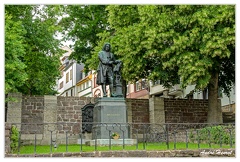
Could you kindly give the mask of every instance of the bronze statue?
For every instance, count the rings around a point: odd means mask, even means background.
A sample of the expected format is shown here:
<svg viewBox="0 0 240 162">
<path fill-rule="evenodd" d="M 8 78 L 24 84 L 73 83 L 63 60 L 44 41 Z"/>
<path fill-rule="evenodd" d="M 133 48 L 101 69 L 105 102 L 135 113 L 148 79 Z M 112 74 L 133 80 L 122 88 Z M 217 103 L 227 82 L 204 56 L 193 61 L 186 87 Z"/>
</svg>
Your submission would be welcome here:
<svg viewBox="0 0 240 162">
<path fill-rule="evenodd" d="M 105 43 L 103 47 L 102 51 L 99 52 L 98 57 L 100 61 L 97 71 L 97 84 L 102 86 L 103 96 L 103 97 L 107 97 L 106 90 L 106 86 L 109 85 L 110 87 L 110 94 L 112 94 L 113 90 L 113 64 L 115 63 L 115 59 L 113 54 L 110 52 L 111 48 L 111 45 L 109 43 Z"/>
<path fill-rule="evenodd" d="M 111 96 L 116 97 L 123 97 L 122 88 L 122 83 L 121 74 L 122 62 L 120 60 L 116 60 L 116 64 L 117 63 L 113 70 L 114 74 L 114 83 L 115 93 Z"/>
</svg>

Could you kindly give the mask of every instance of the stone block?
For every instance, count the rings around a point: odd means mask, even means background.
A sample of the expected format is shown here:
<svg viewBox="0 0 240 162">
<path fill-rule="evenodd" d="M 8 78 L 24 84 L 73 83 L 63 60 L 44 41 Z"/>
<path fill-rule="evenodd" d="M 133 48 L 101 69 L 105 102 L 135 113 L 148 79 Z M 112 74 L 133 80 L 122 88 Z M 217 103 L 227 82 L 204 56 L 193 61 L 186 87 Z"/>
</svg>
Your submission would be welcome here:
<svg viewBox="0 0 240 162">
<path fill-rule="evenodd" d="M 128 157 L 147 157 L 147 152 L 145 151 L 128 151 Z"/>
<path fill-rule="evenodd" d="M 129 133 L 127 123 L 127 115 L 126 104 L 124 98 L 99 98 L 99 100 L 97 101 L 93 110 L 93 123 L 94 121 L 93 127 L 96 127 L 93 131 L 93 138 L 102 139 L 108 139 L 109 137 L 109 131 L 110 129 L 112 132 L 116 132 L 121 135 L 120 136 L 122 139 L 123 135 L 123 131 L 124 133 L 124 137 L 127 138 L 129 137 Z"/>
<path fill-rule="evenodd" d="M 113 152 L 111 151 L 103 151 L 98 154 L 102 157 L 112 157 L 113 156 Z"/>
</svg>

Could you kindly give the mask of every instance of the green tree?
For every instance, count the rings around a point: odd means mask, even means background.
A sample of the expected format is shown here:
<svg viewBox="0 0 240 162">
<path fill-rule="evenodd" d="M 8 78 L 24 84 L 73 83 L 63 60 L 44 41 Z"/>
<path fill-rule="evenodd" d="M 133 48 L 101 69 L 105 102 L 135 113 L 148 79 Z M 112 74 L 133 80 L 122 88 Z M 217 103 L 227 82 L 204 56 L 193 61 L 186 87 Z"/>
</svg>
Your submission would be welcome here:
<svg viewBox="0 0 240 162">
<path fill-rule="evenodd" d="M 61 26 L 58 25 L 59 22 L 58 17 L 62 12 L 60 6 L 56 6 L 34 5 L 5 5 L 5 12 L 12 16 L 13 21 L 21 21 L 21 28 L 26 32 L 22 35 L 21 40 L 24 45 L 24 52 L 17 54 L 17 55 L 21 54 L 21 58 L 20 61 L 25 69 L 24 70 L 27 75 L 27 78 L 25 77 L 24 83 L 18 86 L 17 91 L 25 94 L 34 95 L 55 94 L 56 92 L 54 89 L 56 82 L 57 77 L 60 75 L 58 69 L 60 65 L 60 61 L 59 59 L 62 52 L 60 49 L 60 40 L 56 39 L 56 33 L 61 30 Z M 14 73 L 15 76 L 22 75 L 14 71 L 6 69 L 10 73 Z M 11 49 L 18 50 L 18 46 L 13 45 Z M 5 50 L 11 47 L 7 44 L 5 44 Z M 9 33 L 6 33 L 6 37 L 9 37 Z M 6 76 L 6 81 L 10 77 Z"/>
<path fill-rule="evenodd" d="M 65 40 L 72 40 L 74 43 L 74 50 L 70 57 L 71 58 L 75 60 L 79 63 L 84 63 L 85 65 L 85 69 L 89 71 L 89 65 L 90 64 L 86 63 L 92 56 L 93 49 L 97 44 L 100 38 L 98 37 L 98 33 L 101 33 L 106 30 L 110 30 L 109 25 L 107 21 L 107 11 L 105 10 L 106 6 L 104 5 L 68 5 L 63 7 L 65 12 L 66 16 L 62 19 L 60 24 L 65 28 L 64 32 L 63 32 Z"/>
<path fill-rule="evenodd" d="M 17 92 L 19 87 L 20 87 L 24 84 L 27 79 L 27 74 L 25 70 L 26 69 L 26 65 L 22 62 L 22 57 L 24 56 L 25 52 L 24 40 L 24 36 L 26 32 L 22 26 L 22 25 L 21 21 L 16 21 L 12 20 L 12 16 L 8 14 L 10 13 L 5 13 L 5 94 L 7 94 L 10 92 Z"/>
<path fill-rule="evenodd" d="M 107 32 L 101 34 L 102 39 L 98 47 L 96 47 L 94 58 L 96 58 L 97 52 L 104 41 L 110 41 L 116 53 L 124 63 L 123 72 L 124 78 L 130 81 L 134 81 L 143 78 L 147 78 L 151 80 L 156 80 L 160 79 L 164 86 L 168 87 L 178 83 L 180 78 L 182 89 L 191 84 L 195 84 L 195 90 L 203 90 L 208 87 L 208 99 L 209 103 L 208 118 L 208 122 L 222 122 L 222 118 L 221 109 L 218 109 L 217 102 L 218 87 L 222 87 L 227 95 L 231 87 L 235 82 L 235 5 L 229 5 L 145 5 L 131 6 L 111 5 L 107 7 L 109 18 L 110 27 L 115 31 L 114 34 Z"/>
</svg>

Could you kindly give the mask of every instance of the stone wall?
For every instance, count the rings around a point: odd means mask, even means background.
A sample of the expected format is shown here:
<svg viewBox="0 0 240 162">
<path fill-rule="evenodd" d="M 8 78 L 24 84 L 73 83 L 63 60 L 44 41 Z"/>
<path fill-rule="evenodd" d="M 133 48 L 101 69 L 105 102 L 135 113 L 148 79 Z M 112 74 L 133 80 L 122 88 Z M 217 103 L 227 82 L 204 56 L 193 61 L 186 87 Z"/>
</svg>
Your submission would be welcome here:
<svg viewBox="0 0 240 162">
<path fill-rule="evenodd" d="M 223 121 L 225 123 L 234 123 L 235 121 L 235 103 L 232 104 L 227 105 L 223 106 L 222 107 Z"/>
<path fill-rule="evenodd" d="M 7 122 L 16 123 L 21 123 L 22 119 L 22 94 L 20 93 L 12 93 L 8 94 L 8 96 L 9 98 L 13 98 L 14 100 L 15 101 L 8 102 L 7 109 Z M 21 128 L 18 124 L 18 128 L 20 129 Z"/>
<path fill-rule="evenodd" d="M 95 104 L 95 98 L 77 97 L 35 96 L 23 96 L 20 94 L 14 96 L 17 98 L 17 102 L 9 102 L 8 107 L 7 122 L 16 123 L 46 123 L 53 122 L 78 123 L 82 121 L 81 113 L 81 109 L 87 104 L 91 103 Z M 208 104 L 207 100 L 199 100 L 177 99 L 171 99 L 165 98 L 155 97 L 148 99 L 133 99 L 127 98 L 126 100 L 128 119 L 129 123 L 186 123 L 188 122 L 195 123 L 205 122 L 207 119 L 207 112 Z M 69 125 L 65 127 L 58 127 L 59 133 L 63 133 L 66 129 L 71 132 L 75 132 L 79 130 Z M 38 132 L 40 133 L 44 130 L 39 127 Z"/>
<path fill-rule="evenodd" d="M 23 123 L 21 130 L 22 130 L 22 134 L 32 134 L 36 132 L 37 133 L 43 133 L 43 125 L 38 125 L 41 123 L 45 122 L 44 121 L 44 96 L 22 96 L 22 109 L 21 114 L 22 118 L 21 119 L 21 123 Z M 32 126 L 29 126 L 29 124 L 33 124 Z M 35 124 L 39 124 L 36 126 L 34 124 Z M 26 123 L 26 125 L 23 124 Z"/>
<path fill-rule="evenodd" d="M 43 154 L 19 154 L 21 155 L 13 154 L 5 154 L 5 157 L 85 157 L 83 158 L 90 157 L 88 158 L 95 157 L 143 157 L 147 157 L 151 158 L 155 157 L 235 157 L 235 149 L 199 149 L 197 150 L 176 150 L 156 151 L 139 150 L 135 150 L 109 151 L 104 151 L 84 152 L 79 152 L 73 153 L 69 152 L 63 153 Z"/>
<path fill-rule="evenodd" d="M 64 97 L 61 96 L 57 97 L 57 122 L 64 123 L 66 124 L 62 125 L 59 125 L 58 130 L 59 133 L 63 133 L 67 130 L 70 133 L 76 134 L 79 133 L 80 129 L 80 126 L 82 122 L 82 110 L 81 110 L 86 104 L 93 103 L 94 105 L 95 101 L 95 98 L 79 97 Z M 74 124 L 74 123 L 78 123 L 79 124 Z"/>
<path fill-rule="evenodd" d="M 132 99 L 128 98 L 127 97 L 126 102 L 128 113 L 128 115 L 130 119 L 131 120 L 127 122 L 136 123 L 149 123 L 149 100 L 147 99 Z"/>
<path fill-rule="evenodd" d="M 165 98 L 164 100 L 165 120 L 166 123 L 205 123 L 207 120 L 208 100 L 203 100 L 193 99 L 187 100 L 189 99 L 171 99 Z"/>
<path fill-rule="evenodd" d="M 150 123 L 165 123 L 165 112 L 164 108 L 165 110 L 164 103 L 164 98 L 158 97 L 153 97 L 149 99 L 149 119 Z"/>
<path fill-rule="evenodd" d="M 26 96 L 19 93 L 17 94 L 9 94 L 9 97 L 15 97 L 15 102 L 9 102 L 8 105 L 7 122 L 11 123 L 16 125 L 21 132 L 21 138 L 24 144 L 33 144 L 34 139 L 37 138 L 37 144 L 49 144 L 51 138 L 59 143 L 65 143 L 67 135 L 70 143 L 77 143 L 77 139 L 79 138 L 79 134 L 82 124 L 82 109 L 85 105 L 90 103 L 94 104 L 96 99 L 97 98 L 85 97 L 73 97 L 51 96 L 47 95 L 41 96 Z M 127 110 L 128 118 L 128 122 L 149 123 L 148 100 L 130 99 L 126 99 Z M 90 139 L 92 135 L 88 134 L 84 134 L 86 139 Z"/>
<path fill-rule="evenodd" d="M 13 97 L 17 100 L 8 103 L 7 123 L 17 123 L 17 127 L 22 131 L 21 138 L 27 142 L 24 144 L 32 144 L 34 139 L 37 138 L 37 144 L 49 144 L 51 136 L 54 140 L 58 140 L 62 143 L 65 143 L 66 136 L 68 136 L 69 140 L 74 139 L 68 143 L 76 143 L 76 140 L 79 139 L 79 134 L 82 124 L 82 113 L 81 109 L 87 104 L 91 103 L 95 103 L 96 98 L 84 97 L 75 97 L 47 96 L 49 95 L 41 96 L 23 96 L 20 94 L 9 94 L 10 97 Z M 155 97 L 148 99 L 133 99 L 127 98 L 126 100 L 128 120 L 129 123 L 151 123 L 149 124 L 158 123 L 156 124 L 165 123 L 204 123 L 207 119 L 207 110 L 208 104 L 207 100 L 170 99 L 157 97 Z M 25 123 L 26 125 L 22 125 L 19 123 Z M 91 139 L 91 136 L 87 137 Z"/>
</svg>

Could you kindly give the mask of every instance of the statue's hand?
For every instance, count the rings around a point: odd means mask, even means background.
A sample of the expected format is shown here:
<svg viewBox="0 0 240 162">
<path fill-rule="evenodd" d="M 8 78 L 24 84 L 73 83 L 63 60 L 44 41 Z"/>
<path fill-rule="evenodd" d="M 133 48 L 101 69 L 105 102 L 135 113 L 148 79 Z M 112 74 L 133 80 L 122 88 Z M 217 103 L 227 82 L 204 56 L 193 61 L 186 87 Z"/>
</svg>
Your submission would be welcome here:
<svg viewBox="0 0 240 162">
<path fill-rule="evenodd" d="M 110 61 L 107 63 L 112 64 L 113 64 L 113 61 Z"/>
</svg>

